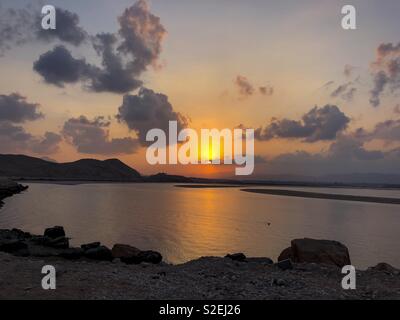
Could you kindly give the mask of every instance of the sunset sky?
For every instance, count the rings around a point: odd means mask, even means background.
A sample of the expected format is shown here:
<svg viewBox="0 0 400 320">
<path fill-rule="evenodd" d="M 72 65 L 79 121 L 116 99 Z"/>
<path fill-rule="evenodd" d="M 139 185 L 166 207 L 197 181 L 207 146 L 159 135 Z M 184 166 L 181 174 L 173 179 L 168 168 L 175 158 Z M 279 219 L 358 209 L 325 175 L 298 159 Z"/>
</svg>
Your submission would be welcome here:
<svg viewBox="0 0 400 320">
<path fill-rule="evenodd" d="M 118 158 L 146 175 L 162 171 L 193 176 L 228 177 L 234 173 L 232 166 L 151 166 L 146 163 L 144 137 L 146 131 L 154 127 L 166 127 L 169 120 L 178 120 L 181 127 L 231 129 L 240 125 L 256 130 L 256 169 L 253 178 L 279 174 L 316 175 L 347 173 L 400 173 L 400 19 L 400 1 L 356 0 L 351 1 L 315 0 L 287 1 L 251 0 L 178 0 L 126 1 L 118 0 L 50 1 L 57 9 L 57 31 L 49 34 L 40 29 L 40 5 L 35 2 L 2 0 L 0 7 L 0 153 L 26 154 L 62 162 L 73 161 L 82 158 Z M 357 30 L 343 30 L 341 26 L 341 7 L 346 4 L 355 5 L 357 12 Z"/>
</svg>

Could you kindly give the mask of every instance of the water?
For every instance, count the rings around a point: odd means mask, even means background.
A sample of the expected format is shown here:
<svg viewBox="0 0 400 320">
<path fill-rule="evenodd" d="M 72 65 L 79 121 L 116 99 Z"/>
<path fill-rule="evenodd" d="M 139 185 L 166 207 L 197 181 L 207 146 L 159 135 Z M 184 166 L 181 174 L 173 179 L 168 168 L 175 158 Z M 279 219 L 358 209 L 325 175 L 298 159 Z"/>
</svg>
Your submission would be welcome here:
<svg viewBox="0 0 400 320">
<path fill-rule="evenodd" d="M 49 184 L 30 184 L 27 192 L 5 199 L 5 205 L 0 211 L 0 228 L 19 228 L 40 235 L 47 226 L 63 225 L 73 245 L 95 241 L 99 241 L 111 247 L 114 243 L 127 243 L 142 249 L 153 249 L 161 252 L 166 260 L 173 263 L 179 263 L 207 255 L 221 256 L 234 252 L 243 252 L 249 256 L 266 256 L 275 260 L 281 251 L 290 245 L 290 239 L 306 237 L 330 239 L 341 241 L 349 247 L 352 263 L 362 269 L 384 261 L 400 268 L 400 206 L 394 205 L 264 195 L 242 192 L 239 188 L 201 189 L 176 188 L 171 184 L 91 184 L 71 185 Z M 400 197 L 400 190 L 327 189 L 323 188 L 291 188 L 298 190 L 311 190 L 317 192 L 341 193 L 393 197 Z"/>
</svg>

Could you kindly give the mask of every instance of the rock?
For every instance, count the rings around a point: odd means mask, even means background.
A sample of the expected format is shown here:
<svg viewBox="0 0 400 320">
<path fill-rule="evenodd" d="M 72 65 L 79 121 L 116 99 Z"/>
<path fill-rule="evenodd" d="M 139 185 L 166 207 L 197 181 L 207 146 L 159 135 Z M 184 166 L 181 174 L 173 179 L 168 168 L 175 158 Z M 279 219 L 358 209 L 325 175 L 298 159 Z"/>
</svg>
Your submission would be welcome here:
<svg viewBox="0 0 400 320">
<path fill-rule="evenodd" d="M 115 244 L 112 249 L 112 254 L 114 258 L 128 258 L 128 259 L 132 257 L 138 256 L 141 251 L 141 250 L 138 249 L 129 245 L 121 244 Z"/>
<path fill-rule="evenodd" d="M 235 261 L 239 261 L 242 262 L 246 260 L 246 256 L 242 253 L 237 253 L 233 254 L 228 254 L 224 257 L 227 258 L 231 259 Z"/>
<path fill-rule="evenodd" d="M 90 259 L 104 261 L 112 261 L 113 259 L 112 253 L 110 249 L 105 246 L 97 246 L 99 247 L 89 249 L 84 252 L 85 257 L 86 257 Z"/>
<path fill-rule="evenodd" d="M 82 243 L 81 248 L 85 251 L 89 250 L 90 249 L 98 248 L 101 244 L 100 242 L 91 242 L 93 243 L 83 244 Z"/>
<path fill-rule="evenodd" d="M 281 252 L 281 253 L 278 258 L 278 261 L 287 260 L 287 259 L 294 260 L 293 255 L 292 249 L 293 248 L 289 247 L 285 249 Z"/>
<path fill-rule="evenodd" d="M 0 251 L 10 253 L 15 253 L 21 250 L 27 250 L 28 246 L 27 245 L 24 241 L 20 240 L 7 240 L 0 243 Z"/>
<path fill-rule="evenodd" d="M 148 250 L 150 251 L 141 251 L 138 255 L 142 262 L 150 263 L 155 264 L 159 264 L 162 260 L 162 256 L 159 252 Z"/>
<path fill-rule="evenodd" d="M 292 240 L 291 245 L 291 249 L 293 256 L 293 261 L 303 263 L 301 262 L 310 263 L 322 263 L 334 265 L 341 267 L 347 265 L 351 265 L 351 263 L 348 248 L 341 243 L 336 241 L 326 240 L 318 240 L 305 238 L 303 239 L 298 239 Z"/>
<path fill-rule="evenodd" d="M 276 264 L 280 269 L 286 271 L 284 270 L 289 270 L 293 269 L 293 266 L 290 259 L 285 259 L 287 260 L 278 261 Z"/>
<path fill-rule="evenodd" d="M 398 270 L 389 264 L 385 263 L 378 263 L 376 266 L 368 268 L 369 271 L 385 272 L 391 274 L 395 274 L 395 275 L 399 274 L 399 270 Z"/>
<path fill-rule="evenodd" d="M 70 248 L 65 250 L 64 250 L 58 255 L 61 257 L 70 260 L 75 260 L 80 259 L 83 255 L 84 253 L 83 249 L 79 248 Z"/>
<path fill-rule="evenodd" d="M 45 229 L 44 236 L 48 237 L 49 238 L 54 239 L 62 237 L 66 237 L 64 236 L 66 235 L 63 227 L 61 226 L 56 226 L 54 227 Z"/>
<path fill-rule="evenodd" d="M 50 247 L 62 249 L 68 249 L 69 247 L 69 239 L 63 236 L 58 238 L 52 239 L 46 243 L 44 244 Z"/>
<path fill-rule="evenodd" d="M 29 239 L 33 236 L 28 232 L 25 232 L 19 229 L 13 228 L 11 231 L 11 233 L 15 234 L 15 236 L 19 239 Z"/>
<path fill-rule="evenodd" d="M 246 258 L 246 261 L 251 262 L 263 264 L 268 265 L 270 265 L 274 263 L 273 260 L 267 257 L 254 257 L 250 258 Z"/>
<path fill-rule="evenodd" d="M 162 255 L 159 253 L 155 251 L 140 251 L 137 255 L 133 255 L 129 256 L 121 257 L 120 258 L 121 261 L 127 264 L 139 264 L 144 262 L 147 263 L 157 264 L 161 262 L 162 260 Z"/>
</svg>

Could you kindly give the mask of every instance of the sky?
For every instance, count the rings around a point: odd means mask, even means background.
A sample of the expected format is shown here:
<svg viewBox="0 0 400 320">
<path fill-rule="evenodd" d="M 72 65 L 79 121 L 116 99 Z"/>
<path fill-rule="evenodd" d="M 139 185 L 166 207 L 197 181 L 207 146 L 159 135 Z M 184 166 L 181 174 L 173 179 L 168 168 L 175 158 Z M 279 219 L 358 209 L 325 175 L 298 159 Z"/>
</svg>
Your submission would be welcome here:
<svg viewBox="0 0 400 320">
<path fill-rule="evenodd" d="M 252 178 L 286 174 L 303 176 L 354 173 L 399 173 L 400 147 L 400 72 L 399 1 L 356 0 L 350 1 L 314 0 L 284 1 L 196 0 L 109 1 L 101 0 L 67 1 L 50 1 L 57 9 L 57 31 L 45 31 L 40 28 L 41 2 L 2 0 L 0 8 L 0 153 L 26 154 L 65 163 L 83 158 L 118 158 L 144 174 L 160 172 L 210 177 L 231 177 L 235 169 L 228 165 L 151 166 L 146 161 L 145 132 L 154 127 L 166 128 L 169 120 L 177 120 L 180 128 L 235 128 L 239 126 L 255 129 L 256 169 Z M 341 25 L 341 7 L 350 3 L 356 8 L 357 30 L 344 30 Z"/>
</svg>

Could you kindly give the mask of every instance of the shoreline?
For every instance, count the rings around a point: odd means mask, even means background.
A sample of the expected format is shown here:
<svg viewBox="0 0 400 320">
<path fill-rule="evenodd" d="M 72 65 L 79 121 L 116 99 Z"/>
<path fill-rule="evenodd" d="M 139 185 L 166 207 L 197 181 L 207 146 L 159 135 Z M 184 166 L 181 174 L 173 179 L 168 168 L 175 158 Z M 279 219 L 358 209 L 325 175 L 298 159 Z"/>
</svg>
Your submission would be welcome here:
<svg viewBox="0 0 400 320">
<path fill-rule="evenodd" d="M 338 194 L 334 194 L 311 192 L 290 190 L 276 189 L 241 189 L 241 191 L 245 192 L 278 196 L 283 196 L 304 198 L 336 200 L 345 201 L 365 202 L 372 203 L 389 204 L 400 205 L 400 198 L 390 198 L 382 197 L 364 196 L 350 195 Z"/>
</svg>

